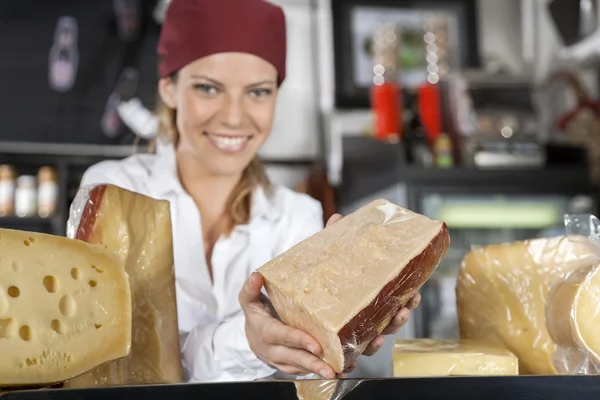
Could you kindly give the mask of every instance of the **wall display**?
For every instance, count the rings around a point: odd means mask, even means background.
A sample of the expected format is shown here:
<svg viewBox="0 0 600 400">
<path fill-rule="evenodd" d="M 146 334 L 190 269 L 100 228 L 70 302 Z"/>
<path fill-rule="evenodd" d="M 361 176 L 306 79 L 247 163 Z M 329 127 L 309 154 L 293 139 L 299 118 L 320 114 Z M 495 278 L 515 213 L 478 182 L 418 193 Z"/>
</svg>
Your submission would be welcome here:
<svg viewBox="0 0 600 400">
<path fill-rule="evenodd" d="M 49 83 L 52 88 L 59 92 L 65 92 L 70 90 L 75 83 L 79 61 L 79 57 L 77 44 L 78 38 L 78 24 L 76 19 L 66 16 L 62 16 L 58 21 L 54 37 L 54 42 L 51 48 L 49 58 Z"/>
<path fill-rule="evenodd" d="M 139 82 L 139 73 L 135 68 L 128 67 L 123 70 L 113 92 L 109 97 L 106 105 L 104 114 L 101 121 L 102 130 L 107 137 L 114 138 L 121 132 L 122 124 L 117 110 L 120 102 L 130 100 L 136 93 Z"/>
<path fill-rule="evenodd" d="M 119 84 L 120 77 L 126 68 L 136 69 L 138 83 L 134 95 L 149 109 L 153 109 L 157 98 L 158 62 L 155 51 L 161 26 L 154 21 L 153 14 L 157 1 L 139 1 L 136 17 L 129 14 L 128 18 L 139 18 L 137 29 L 139 33 L 132 42 L 124 40 L 113 0 L 63 0 L 55 2 L 41 2 L 37 0 L 2 0 L 0 4 L 0 14 L 6 23 L 0 23 L 0 68 L 3 78 L 0 94 L 0 141 L 51 142 L 93 145 L 131 145 L 137 137 L 123 124 L 118 133 L 104 129 L 102 122 L 106 112 L 108 100 Z M 121 4 L 131 5 L 128 0 Z"/>
<path fill-rule="evenodd" d="M 339 108 L 369 107 L 369 90 L 373 80 L 372 39 L 373 33 L 379 26 L 389 23 L 395 24 L 400 32 L 401 40 L 398 56 L 399 73 L 398 79 L 403 90 L 411 92 L 424 82 L 437 83 L 444 74 L 466 67 L 477 67 L 479 63 L 477 45 L 476 12 L 475 0 L 455 0 L 451 1 L 429 0 L 332 0 L 334 32 L 336 83 L 336 103 Z"/>
<path fill-rule="evenodd" d="M 140 29 L 141 9 L 140 0 L 113 0 L 114 7 L 117 20 L 118 31 L 120 36 L 124 41 L 129 42 L 135 41 L 138 37 L 140 33 Z"/>
</svg>

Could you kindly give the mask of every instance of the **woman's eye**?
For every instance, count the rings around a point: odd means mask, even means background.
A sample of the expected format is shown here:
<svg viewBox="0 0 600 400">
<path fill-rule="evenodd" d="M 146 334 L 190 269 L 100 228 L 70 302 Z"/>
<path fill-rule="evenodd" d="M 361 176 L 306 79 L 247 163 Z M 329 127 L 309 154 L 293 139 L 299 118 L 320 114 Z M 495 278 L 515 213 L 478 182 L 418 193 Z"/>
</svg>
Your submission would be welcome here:
<svg viewBox="0 0 600 400">
<path fill-rule="evenodd" d="M 251 91 L 251 95 L 255 97 L 266 97 L 272 94 L 272 90 L 270 89 L 255 89 Z"/>
<path fill-rule="evenodd" d="M 196 84 L 194 87 L 198 90 L 205 93 L 210 94 L 215 94 L 217 93 L 217 89 L 213 86 L 206 84 Z"/>
</svg>

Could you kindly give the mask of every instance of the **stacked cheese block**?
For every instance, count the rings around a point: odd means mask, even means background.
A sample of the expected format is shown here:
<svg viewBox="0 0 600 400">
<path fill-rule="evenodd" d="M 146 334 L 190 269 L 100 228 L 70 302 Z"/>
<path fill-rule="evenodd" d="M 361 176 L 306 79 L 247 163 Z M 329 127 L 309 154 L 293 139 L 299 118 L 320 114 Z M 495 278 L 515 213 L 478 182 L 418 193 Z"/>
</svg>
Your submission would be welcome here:
<svg viewBox="0 0 600 400">
<path fill-rule="evenodd" d="M 103 185 L 79 194 L 83 197 L 76 229 L 76 240 L 42 234 L 0 229 L 0 355 L 0 387 L 32 387 L 62 383 L 67 387 L 87 387 L 103 385 L 124 385 L 174 383 L 183 380 L 179 348 L 169 204 L 109 185 Z"/>
<path fill-rule="evenodd" d="M 587 374 L 600 374 L 600 268 L 598 255 L 592 245 L 583 237 L 567 237 L 566 236 L 487 246 L 470 251 L 463 260 L 458 276 L 456 289 L 458 316 L 461 340 L 418 339 L 414 340 L 398 340 L 393 351 L 394 376 L 494 375 L 540 374 L 545 375 L 582 373 Z"/>
<path fill-rule="evenodd" d="M 518 357 L 521 374 L 597 373 L 600 360 L 600 272 L 597 255 L 591 244 L 582 237 L 558 237 L 489 246 L 471 251 L 463 260 L 456 287 L 459 324 L 462 337 L 505 346 Z"/>
</svg>

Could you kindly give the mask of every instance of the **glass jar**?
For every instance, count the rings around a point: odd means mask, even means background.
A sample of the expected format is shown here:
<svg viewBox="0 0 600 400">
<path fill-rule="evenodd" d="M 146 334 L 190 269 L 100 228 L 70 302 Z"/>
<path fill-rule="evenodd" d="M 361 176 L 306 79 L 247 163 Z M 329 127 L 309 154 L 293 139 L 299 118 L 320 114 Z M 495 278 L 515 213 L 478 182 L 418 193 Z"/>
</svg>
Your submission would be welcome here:
<svg viewBox="0 0 600 400">
<path fill-rule="evenodd" d="M 13 167 L 9 165 L 0 165 L 0 217 L 12 216 L 14 213 L 14 201 L 16 181 L 16 173 Z"/>
<path fill-rule="evenodd" d="M 53 167 L 45 166 L 38 171 L 38 182 L 37 201 L 38 215 L 43 218 L 51 217 L 55 214 L 58 203 L 58 195 L 59 189 L 56 171 Z"/>
<path fill-rule="evenodd" d="M 20 217 L 31 217 L 37 215 L 37 199 L 36 180 L 35 176 L 23 175 L 17 179 L 17 184 L 15 194 L 15 207 L 16 215 Z"/>
</svg>

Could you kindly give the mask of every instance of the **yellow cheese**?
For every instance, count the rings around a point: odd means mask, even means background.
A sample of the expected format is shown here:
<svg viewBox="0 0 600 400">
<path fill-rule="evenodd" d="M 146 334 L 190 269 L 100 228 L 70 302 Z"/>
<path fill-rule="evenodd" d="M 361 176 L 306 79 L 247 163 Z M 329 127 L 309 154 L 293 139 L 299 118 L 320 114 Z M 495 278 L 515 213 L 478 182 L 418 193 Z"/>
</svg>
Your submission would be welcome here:
<svg viewBox="0 0 600 400">
<path fill-rule="evenodd" d="M 598 373 L 600 364 L 600 264 L 595 264 L 591 266 L 574 271 L 554 286 L 549 296 L 547 307 L 547 325 L 550 335 L 558 347 L 557 352 L 554 356 L 555 364 L 560 373 Z"/>
<path fill-rule="evenodd" d="M 132 301 L 128 277 L 121 262 L 114 253 L 107 251 L 103 247 L 61 237 L 29 232 L 0 229 L 0 387 L 32 386 L 60 382 L 81 374 L 99 365 L 129 355 L 131 341 Z"/>
<path fill-rule="evenodd" d="M 383 200 L 377 200 L 348 215 L 341 220 L 295 246 L 259 269 L 265 280 L 265 287 L 273 306 L 282 320 L 288 325 L 311 334 L 323 347 L 325 361 L 338 373 L 345 371 L 353 360 L 361 354 L 367 346 L 389 323 L 391 319 L 412 297 L 432 274 L 446 253 L 450 240 L 446 225 Z"/>
<path fill-rule="evenodd" d="M 180 354 L 179 334 L 175 290 L 175 283 L 170 206 L 168 201 L 158 200 L 111 185 L 101 185 L 93 189 L 86 199 L 76 237 L 87 242 L 100 244 L 119 255 L 130 278 L 133 303 L 132 327 L 134 338 L 129 356 L 99 367 L 65 383 L 65 387 L 73 388 L 103 386 L 177 383 L 184 380 Z"/>
<path fill-rule="evenodd" d="M 393 377 L 400 377 L 461 376 L 499 376 L 518 375 L 518 360 L 516 356 L 506 349 L 500 346 L 472 340 L 435 339 L 397 339 L 394 344 L 392 357 L 393 363 Z"/>
<path fill-rule="evenodd" d="M 549 334 L 546 324 L 546 303 L 550 289 L 565 273 L 595 263 L 596 257 L 593 247 L 583 240 L 571 240 L 565 237 L 556 237 L 489 246 L 476 249 L 468 253 L 462 263 L 458 277 L 456 290 L 458 319 L 462 338 L 500 343 L 519 358 L 519 369 L 521 374 L 556 374 L 557 372 L 552 360 L 556 347 Z"/>
</svg>

